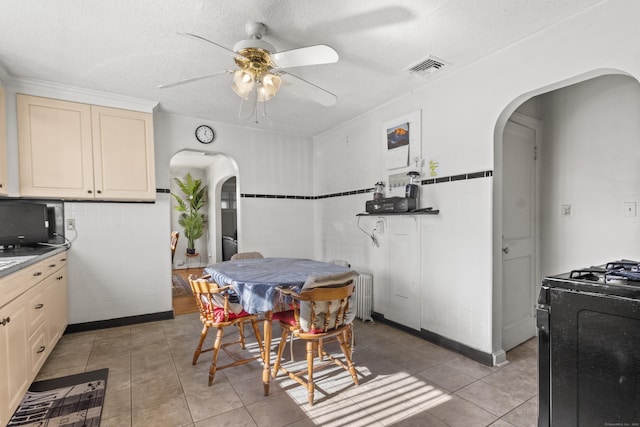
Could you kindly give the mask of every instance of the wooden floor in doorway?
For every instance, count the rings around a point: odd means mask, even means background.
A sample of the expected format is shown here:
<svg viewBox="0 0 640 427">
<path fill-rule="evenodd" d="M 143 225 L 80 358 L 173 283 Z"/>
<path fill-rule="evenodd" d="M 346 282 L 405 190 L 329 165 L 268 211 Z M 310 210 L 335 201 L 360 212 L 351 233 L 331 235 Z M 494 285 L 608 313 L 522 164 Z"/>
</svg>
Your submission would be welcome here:
<svg viewBox="0 0 640 427">
<path fill-rule="evenodd" d="M 193 295 L 184 295 L 182 296 L 174 296 L 172 299 L 172 304 L 174 312 L 174 315 L 177 315 L 193 313 L 198 311 Z M 193 274 L 199 277 L 202 275 L 202 268 L 192 268 L 190 269 L 176 269 L 172 271 L 172 275 L 178 275 L 187 281 L 190 274 Z"/>
</svg>

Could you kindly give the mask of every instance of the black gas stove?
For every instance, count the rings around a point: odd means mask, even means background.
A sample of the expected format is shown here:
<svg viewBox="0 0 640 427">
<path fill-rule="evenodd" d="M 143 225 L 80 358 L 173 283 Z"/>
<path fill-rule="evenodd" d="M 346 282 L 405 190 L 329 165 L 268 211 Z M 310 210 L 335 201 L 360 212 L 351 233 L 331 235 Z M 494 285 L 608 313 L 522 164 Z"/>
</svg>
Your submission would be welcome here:
<svg viewBox="0 0 640 427">
<path fill-rule="evenodd" d="M 543 286 L 545 283 L 548 287 L 571 289 L 576 291 L 591 292 L 635 298 L 640 298 L 640 262 L 629 260 L 619 260 L 606 263 L 602 265 L 583 268 L 573 270 L 567 273 L 549 277 L 543 280 Z"/>
<path fill-rule="evenodd" d="M 539 347 L 538 373 L 539 385 L 539 426 L 589 426 L 640 425 L 640 261 L 620 260 L 597 266 L 576 269 L 564 274 L 544 278 L 538 300 L 537 316 Z"/>
</svg>

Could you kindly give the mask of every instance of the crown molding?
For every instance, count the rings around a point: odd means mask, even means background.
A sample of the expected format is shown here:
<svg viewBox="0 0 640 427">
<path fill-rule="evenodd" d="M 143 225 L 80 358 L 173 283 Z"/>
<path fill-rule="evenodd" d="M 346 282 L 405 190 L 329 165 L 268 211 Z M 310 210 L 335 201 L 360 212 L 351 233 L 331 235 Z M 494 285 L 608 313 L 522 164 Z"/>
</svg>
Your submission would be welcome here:
<svg viewBox="0 0 640 427">
<path fill-rule="evenodd" d="M 34 79 L 8 78 L 9 88 L 17 93 L 22 93 L 28 95 L 47 97 L 64 100 L 131 110 L 152 113 L 158 105 L 158 101 L 154 101 L 98 91 Z"/>
</svg>

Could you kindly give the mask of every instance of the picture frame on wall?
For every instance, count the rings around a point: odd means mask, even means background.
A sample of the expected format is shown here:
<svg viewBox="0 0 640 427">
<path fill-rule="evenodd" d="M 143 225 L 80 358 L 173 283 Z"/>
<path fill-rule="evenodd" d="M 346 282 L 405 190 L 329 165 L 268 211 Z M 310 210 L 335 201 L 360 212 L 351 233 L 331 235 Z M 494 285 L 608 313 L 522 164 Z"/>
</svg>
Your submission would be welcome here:
<svg viewBox="0 0 640 427">
<path fill-rule="evenodd" d="M 417 158 L 421 158 L 421 109 L 415 111 L 387 122 L 383 125 L 386 163 L 386 170 L 406 169 L 410 168 L 412 159 Z"/>
</svg>

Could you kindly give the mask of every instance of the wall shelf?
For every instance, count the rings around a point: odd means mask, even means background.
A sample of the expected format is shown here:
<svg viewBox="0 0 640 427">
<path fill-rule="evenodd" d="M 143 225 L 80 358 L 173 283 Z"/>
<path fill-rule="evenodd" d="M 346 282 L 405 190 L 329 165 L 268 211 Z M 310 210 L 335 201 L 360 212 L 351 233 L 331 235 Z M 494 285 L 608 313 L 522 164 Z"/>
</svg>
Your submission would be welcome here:
<svg viewBox="0 0 640 427">
<path fill-rule="evenodd" d="M 431 209 L 433 210 L 423 211 L 401 212 L 395 213 L 391 212 L 371 213 L 359 213 L 355 216 L 361 217 L 374 216 L 378 217 L 379 216 L 400 216 L 405 215 L 403 216 L 412 215 L 439 215 L 439 209 Z"/>
</svg>

